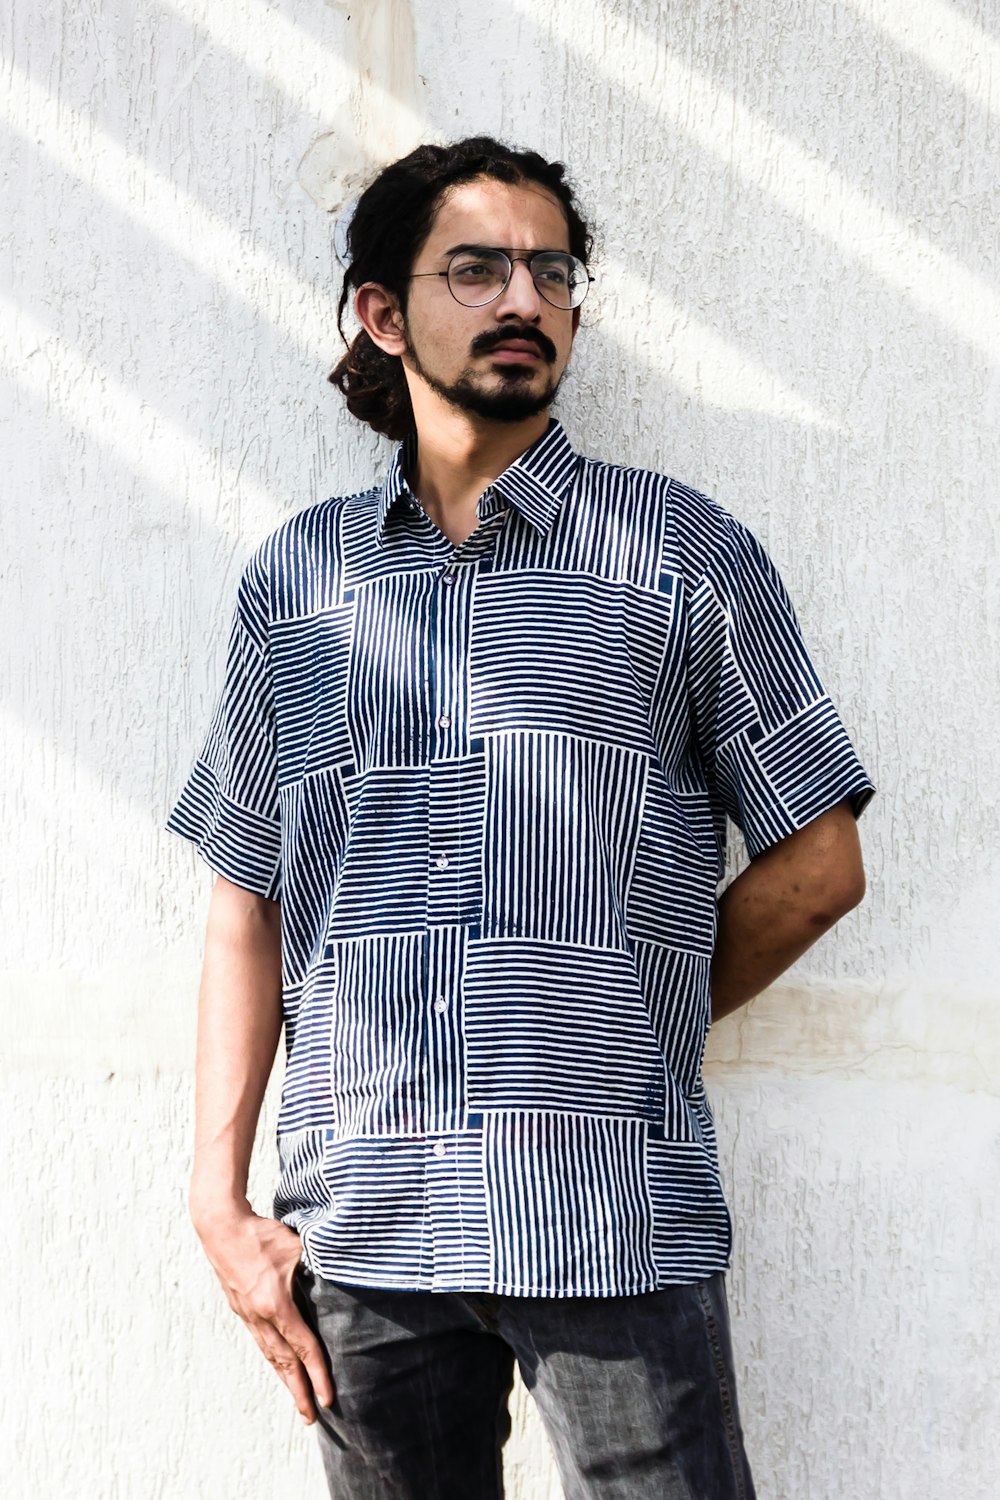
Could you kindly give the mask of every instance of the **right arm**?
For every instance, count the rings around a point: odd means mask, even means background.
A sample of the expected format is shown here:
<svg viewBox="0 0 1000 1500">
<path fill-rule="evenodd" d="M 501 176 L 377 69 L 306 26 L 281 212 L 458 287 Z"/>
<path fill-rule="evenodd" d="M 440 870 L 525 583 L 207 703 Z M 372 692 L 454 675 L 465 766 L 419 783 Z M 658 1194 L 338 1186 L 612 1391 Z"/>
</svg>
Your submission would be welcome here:
<svg viewBox="0 0 1000 1500">
<path fill-rule="evenodd" d="M 217 876 L 210 904 L 199 1002 L 194 1163 L 189 1203 L 193 1224 L 232 1307 L 246 1323 L 262 1351 L 288 1387 L 305 1422 L 315 1421 L 315 1404 L 332 1405 L 334 1390 L 320 1344 L 293 1302 L 292 1283 L 302 1250 L 298 1234 L 279 1221 L 255 1215 L 246 1196 L 249 1165 L 257 1122 L 282 1026 L 280 928 L 280 905 Z"/>
</svg>

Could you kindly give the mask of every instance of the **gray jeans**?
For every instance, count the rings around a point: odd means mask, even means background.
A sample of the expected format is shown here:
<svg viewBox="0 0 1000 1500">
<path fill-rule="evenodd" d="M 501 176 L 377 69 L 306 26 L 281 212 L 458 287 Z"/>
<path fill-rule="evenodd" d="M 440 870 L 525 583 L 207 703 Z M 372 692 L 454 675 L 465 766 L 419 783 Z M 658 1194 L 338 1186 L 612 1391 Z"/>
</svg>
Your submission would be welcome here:
<svg viewBox="0 0 1000 1500">
<path fill-rule="evenodd" d="M 501 1449 L 511 1429 L 507 1406 L 516 1361 L 544 1421 L 567 1500 L 754 1500 L 738 1411 L 723 1272 L 702 1281 L 624 1297 L 542 1297 L 376 1290 L 323 1280 L 301 1267 L 297 1284 L 299 1305 L 327 1351 L 337 1399 L 317 1423 L 331 1497 L 335 1500 L 503 1500 Z"/>
</svg>

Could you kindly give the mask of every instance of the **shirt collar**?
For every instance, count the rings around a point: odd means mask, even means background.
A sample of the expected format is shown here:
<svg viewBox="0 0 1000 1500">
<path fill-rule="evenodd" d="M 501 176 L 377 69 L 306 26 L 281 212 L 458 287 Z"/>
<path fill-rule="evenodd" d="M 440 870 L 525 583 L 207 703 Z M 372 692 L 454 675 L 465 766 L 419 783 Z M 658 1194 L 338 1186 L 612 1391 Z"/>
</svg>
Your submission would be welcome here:
<svg viewBox="0 0 1000 1500">
<path fill-rule="evenodd" d="M 542 535 L 548 534 L 571 483 L 577 464 L 577 455 L 561 424 L 553 417 L 546 432 L 493 482 L 493 487 Z M 398 445 L 381 489 L 377 513 L 377 540 L 382 546 L 388 514 L 400 497 L 409 492 L 405 474 L 416 453 L 416 438 L 411 436 Z"/>
</svg>

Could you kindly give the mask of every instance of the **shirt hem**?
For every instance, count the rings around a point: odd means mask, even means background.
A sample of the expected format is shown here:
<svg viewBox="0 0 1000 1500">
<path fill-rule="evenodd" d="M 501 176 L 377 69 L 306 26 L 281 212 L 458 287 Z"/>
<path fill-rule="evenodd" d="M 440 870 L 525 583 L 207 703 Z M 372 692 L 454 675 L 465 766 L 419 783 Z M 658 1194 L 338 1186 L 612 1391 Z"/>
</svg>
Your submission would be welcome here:
<svg viewBox="0 0 1000 1500">
<path fill-rule="evenodd" d="M 488 1278 L 466 1277 L 425 1279 L 396 1277 L 361 1277 L 353 1268 L 342 1272 L 329 1262 L 322 1266 L 306 1249 L 302 1257 L 312 1275 L 319 1281 L 374 1290 L 438 1293 L 486 1293 L 499 1296 L 562 1299 L 644 1295 L 671 1286 L 694 1284 L 707 1279 L 721 1271 L 727 1273 L 730 1269 L 731 1258 L 723 1255 L 700 1265 L 696 1270 L 688 1267 L 674 1273 L 664 1272 L 627 1287 L 607 1287 L 599 1290 L 575 1285 L 568 1288 L 546 1286 L 540 1287 L 525 1287 Z"/>
</svg>

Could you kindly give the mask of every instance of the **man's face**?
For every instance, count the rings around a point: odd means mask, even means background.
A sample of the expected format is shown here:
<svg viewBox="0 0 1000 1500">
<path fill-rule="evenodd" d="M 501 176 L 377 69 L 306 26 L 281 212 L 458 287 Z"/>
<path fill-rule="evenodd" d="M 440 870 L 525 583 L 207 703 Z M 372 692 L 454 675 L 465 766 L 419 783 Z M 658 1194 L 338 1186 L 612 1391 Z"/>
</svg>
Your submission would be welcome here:
<svg viewBox="0 0 1000 1500">
<path fill-rule="evenodd" d="M 423 276 L 409 282 L 405 330 L 409 348 L 402 359 L 411 381 L 422 381 L 456 408 L 493 420 L 517 422 L 538 414 L 550 405 L 568 361 L 579 313 L 554 307 L 536 290 L 526 263 L 518 260 L 505 292 L 482 307 L 466 307 L 454 299 L 444 277 Z M 498 248 L 519 256 L 541 250 L 569 250 L 568 229 L 561 204 L 538 184 L 508 185 L 486 177 L 454 188 L 444 200 L 412 268 L 415 273 L 446 271 L 453 248 L 464 245 Z"/>
</svg>

